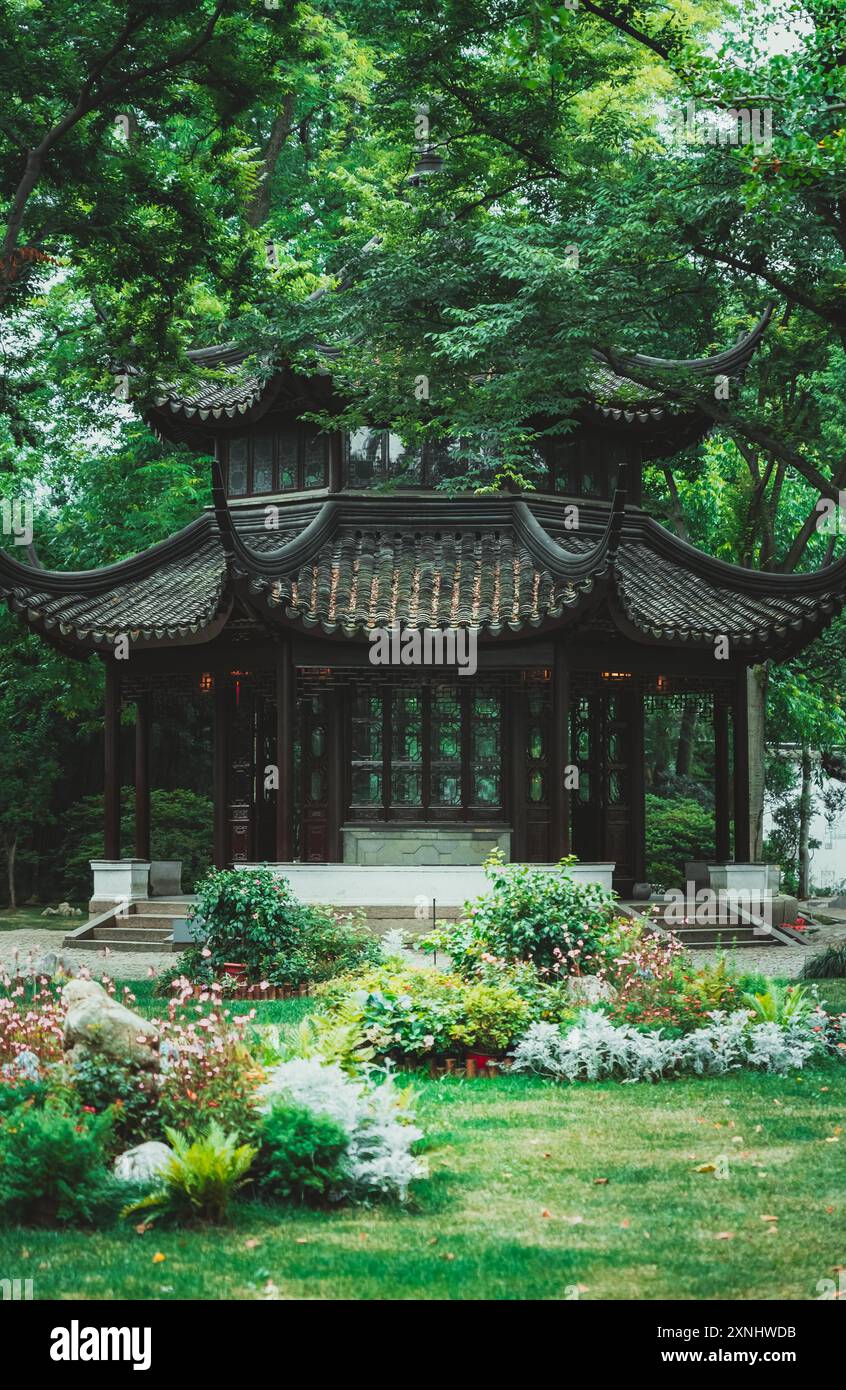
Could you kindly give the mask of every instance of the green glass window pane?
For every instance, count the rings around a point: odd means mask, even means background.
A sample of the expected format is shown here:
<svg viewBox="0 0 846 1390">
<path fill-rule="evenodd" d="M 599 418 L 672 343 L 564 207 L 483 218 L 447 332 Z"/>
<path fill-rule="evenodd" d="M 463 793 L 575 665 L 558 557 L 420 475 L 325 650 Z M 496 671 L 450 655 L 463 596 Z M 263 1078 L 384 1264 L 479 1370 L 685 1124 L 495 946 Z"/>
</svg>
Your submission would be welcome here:
<svg viewBox="0 0 846 1390">
<path fill-rule="evenodd" d="M 578 787 L 574 792 L 580 803 L 585 804 L 589 803 L 590 799 L 590 774 L 580 769 L 579 776 Z"/>
<path fill-rule="evenodd" d="M 441 806 L 459 806 L 461 802 L 461 781 L 460 772 L 457 768 L 446 771 L 434 769 L 432 775 L 432 803 Z"/>
<path fill-rule="evenodd" d="M 307 432 L 304 439 L 304 487 L 324 486 L 327 480 L 328 448 L 328 435 L 324 432 L 311 433 Z"/>
<path fill-rule="evenodd" d="M 273 436 L 267 432 L 253 437 L 253 493 L 259 493 L 273 492 Z"/>
<path fill-rule="evenodd" d="M 612 732 L 608 739 L 608 759 L 612 762 L 616 762 L 621 761 L 621 742 L 618 734 Z"/>
<path fill-rule="evenodd" d="M 499 697 L 475 694 L 473 698 L 473 713 L 474 719 L 491 719 L 499 717 L 500 707 Z"/>
<path fill-rule="evenodd" d="M 309 786 L 309 797 L 310 801 L 319 803 L 323 801 L 325 797 L 325 777 L 324 772 L 320 769 L 313 769 L 310 775 Z"/>
<path fill-rule="evenodd" d="M 381 477 L 383 469 L 382 458 L 384 431 L 364 428 L 350 432 L 348 439 L 348 473 L 349 481 L 352 486 L 367 486 L 376 478 Z"/>
<path fill-rule="evenodd" d="M 382 802 L 382 772 L 373 769 L 359 768 L 354 768 L 352 776 L 352 800 L 354 804 L 361 806 L 380 806 Z"/>
<path fill-rule="evenodd" d="M 406 445 L 398 435 L 391 433 L 387 435 L 388 465 L 389 476 L 397 483 L 409 485 L 419 485 L 422 478 L 422 462 L 423 454 L 421 448 Z"/>
<path fill-rule="evenodd" d="M 528 742 L 528 754 L 531 759 L 538 760 L 544 756 L 544 742 L 542 729 L 534 725 L 529 731 Z"/>
<path fill-rule="evenodd" d="M 393 805 L 417 806 L 422 804 L 422 776 L 420 772 L 393 768 L 391 779 L 392 801 Z"/>
<path fill-rule="evenodd" d="M 277 438 L 279 481 L 279 490 L 287 490 L 294 489 L 297 484 L 298 433 L 294 430 L 283 430 L 278 433 Z"/>
<path fill-rule="evenodd" d="M 311 730 L 310 743 L 311 753 L 313 757 L 317 758 L 322 757 L 325 750 L 325 733 L 322 727 L 316 726 Z"/>
<path fill-rule="evenodd" d="M 230 440 L 229 444 L 228 465 L 228 490 L 230 496 L 244 496 L 247 491 L 247 470 L 248 442 L 246 437 L 237 437 Z"/>
<path fill-rule="evenodd" d="M 473 801 L 479 805 L 491 806 L 500 804 L 500 785 L 499 776 L 495 774 L 474 771 L 473 778 Z"/>
<path fill-rule="evenodd" d="M 584 761 L 588 760 L 590 752 L 589 732 L 584 726 L 580 726 L 577 732 L 576 745 L 576 755 L 578 759 Z"/>
<path fill-rule="evenodd" d="M 381 722 L 375 723 L 354 720 L 352 727 L 352 759 L 367 761 L 380 759 L 382 755 L 382 731 Z"/>
<path fill-rule="evenodd" d="M 536 771 L 532 773 L 529 781 L 529 798 L 531 802 L 536 803 L 543 802 L 545 798 L 544 793 L 544 778 L 541 772 Z"/>
<path fill-rule="evenodd" d="M 608 796 L 609 804 L 614 805 L 619 805 L 623 803 L 625 799 L 623 780 L 622 776 L 616 772 L 610 772 L 608 782 Z"/>
<path fill-rule="evenodd" d="M 476 731 L 474 752 L 477 759 L 492 759 L 497 757 L 499 752 L 499 745 L 498 730 L 485 729 Z"/>
</svg>

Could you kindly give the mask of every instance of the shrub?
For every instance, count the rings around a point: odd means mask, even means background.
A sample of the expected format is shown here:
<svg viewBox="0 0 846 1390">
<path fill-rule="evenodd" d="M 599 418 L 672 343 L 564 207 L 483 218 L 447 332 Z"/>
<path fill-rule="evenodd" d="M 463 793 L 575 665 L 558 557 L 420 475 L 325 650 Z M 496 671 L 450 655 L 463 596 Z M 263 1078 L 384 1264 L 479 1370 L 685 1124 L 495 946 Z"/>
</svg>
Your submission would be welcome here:
<svg viewBox="0 0 846 1390">
<path fill-rule="evenodd" d="M 114 1185 L 104 1163 L 104 1155 L 109 1147 L 112 1118 L 108 1112 L 102 1115 L 75 1113 L 51 1102 L 40 1108 L 31 1103 L 18 1107 L 0 1124 L 0 1211 L 5 1219 L 26 1224 L 87 1224 L 95 1220 L 113 1195 Z"/>
<path fill-rule="evenodd" d="M 124 1209 L 124 1215 L 144 1214 L 147 1219 L 154 1220 L 160 1217 L 182 1224 L 198 1222 L 220 1223 L 226 1220 L 234 1196 L 243 1184 L 257 1151 L 254 1147 L 246 1144 L 239 1145 L 236 1133 L 226 1133 L 215 1120 L 206 1134 L 189 1142 L 188 1138 L 171 1129 L 164 1131 L 174 1153 L 161 1174 L 161 1186 L 144 1198 Z"/>
<path fill-rule="evenodd" d="M 822 951 L 805 960 L 799 976 L 804 979 L 846 978 L 846 941 L 832 944 Z"/>
<path fill-rule="evenodd" d="M 264 1109 L 269 1110 L 282 1100 L 331 1119 L 347 1136 L 348 1148 L 340 1160 L 340 1193 L 360 1200 L 376 1196 L 392 1196 L 404 1201 L 411 1181 L 426 1176 L 426 1164 L 411 1152 L 423 1133 L 412 1123 L 408 1095 L 398 1091 L 389 1077 L 377 1085 L 349 1077 L 337 1064 L 325 1064 L 318 1058 L 303 1058 L 281 1063 L 271 1071 L 261 1093 Z"/>
<path fill-rule="evenodd" d="M 678 1037 L 664 1037 L 659 1030 L 641 1031 L 629 1025 L 616 1026 L 603 1014 L 594 1010 L 585 1014 L 579 1025 L 564 1031 L 548 1023 L 533 1023 L 513 1052 L 514 1071 L 531 1072 L 562 1081 L 599 1080 L 615 1077 L 625 1081 L 657 1080 L 683 1074 L 723 1074 L 742 1065 L 782 1074 L 801 1067 L 814 1055 L 825 1055 L 829 1048 L 821 1025 L 763 1023 L 751 1024 L 747 1013 L 739 1010 L 730 1015 L 716 1013 L 707 1026 Z"/>
<path fill-rule="evenodd" d="M 202 945 L 182 957 L 179 968 L 197 983 L 214 978 L 226 962 L 244 963 L 249 981 L 296 985 L 322 979 L 380 958 L 377 940 L 349 914 L 343 915 L 298 901 L 288 881 L 265 869 L 246 871 L 233 870 L 210 873 L 199 885 L 193 915 L 197 935 L 206 934 Z"/>
<path fill-rule="evenodd" d="M 685 886 L 685 862 L 712 858 L 714 854 L 714 813 L 705 809 L 696 801 L 688 798 L 665 798 L 647 794 L 645 799 L 647 859 L 646 864 L 646 877 L 652 884 L 664 889 Z"/>
<path fill-rule="evenodd" d="M 251 1018 L 245 1014 L 232 1016 L 221 1006 L 220 991 L 213 991 L 206 997 L 194 1002 L 189 982 L 176 982 L 181 992 L 170 1000 L 167 1017 L 160 1022 L 162 1066 L 158 1105 L 162 1124 L 199 1137 L 212 1119 L 242 1137 L 248 1137 L 254 1128 L 256 1091 L 263 1074 L 247 1046 L 246 1037 Z"/>
<path fill-rule="evenodd" d="M 502 1052 L 518 1037 L 529 1020 L 530 1006 L 511 985 L 503 983 L 488 983 L 480 982 L 469 986 L 463 991 L 461 1001 L 462 1018 L 451 1029 L 451 1039 L 484 1052 Z"/>
<path fill-rule="evenodd" d="M 302 1106 L 281 1103 L 273 1106 L 266 1118 L 260 1132 L 261 1147 L 255 1167 L 254 1179 L 261 1195 L 276 1199 L 291 1199 L 298 1202 L 315 1202 L 326 1198 L 333 1189 L 341 1186 L 342 1176 L 339 1165 L 349 1146 L 348 1134 L 336 1121 L 326 1115 L 319 1115 Z"/>
<path fill-rule="evenodd" d="M 320 992 L 326 1000 L 330 1017 L 348 1026 L 353 1024 L 358 1028 L 362 1044 L 371 1047 L 381 1056 L 420 1057 L 446 1053 L 454 1049 L 453 1028 L 462 1019 L 464 983 L 457 977 L 434 969 L 418 969 L 393 961 L 358 976 L 344 977 L 332 982 Z"/>
<path fill-rule="evenodd" d="M 63 1057 L 64 1010 L 59 995 L 44 982 L 26 985 L 11 980 L 7 975 L 0 980 L 0 1064 L 11 1073 L 18 1058 L 24 1053 L 34 1054 L 42 1068 Z"/>
<path fill-rule="evenodd" d="M 428 942 L 448 951 L 459 974 L 472 975 L 487 961 L 530 962 L 548 978 L 595 971 L 611 952 L 613 897 L 598 885 L 578 883 L 563 862 L 558 871 L 545 871 L 529 865 L 506 865 L 494 858 L 485 866 L 490 888 L 475 901 L 458 924 L 448 924 Z"/>
<path fill-rule="evenodd" d="M 72 1064 L 67 1077 L 82 1107 L 93 1113 L 103 1113 L 111 1109 L 113 1149 L 117 1152 L 158 1135 L 161 1123 L 158 1107 L 158 1091 L 155 1079 L 148 1070 L 116 1062 L 103 1056 L 91 1056 Z"/>
</svg>

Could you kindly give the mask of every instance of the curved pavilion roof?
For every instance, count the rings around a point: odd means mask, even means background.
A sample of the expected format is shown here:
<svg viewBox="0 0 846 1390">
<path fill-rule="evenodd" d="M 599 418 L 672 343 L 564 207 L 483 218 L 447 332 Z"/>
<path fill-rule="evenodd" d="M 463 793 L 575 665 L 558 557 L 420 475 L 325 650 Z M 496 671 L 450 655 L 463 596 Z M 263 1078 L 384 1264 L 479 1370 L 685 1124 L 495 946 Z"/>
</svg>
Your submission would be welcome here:
<svg viewBox="0 0 846 1390">
<path fill-rule="evenodd" d="M 0 597 L 30 626 L 75 655 L 111 649 L 118 638 L 127 636 L 133 649 L 209 642 L 223 630 L 237 602 L 271 630 L 280 626 L 345 638 L 363 638 L 371 628 L 391 626 L 476 626 L 483 636 L 501 639 L 528 631 L 559 629 L 605 605 L 621 634 L 646 645 L 707 649 L 724 634 L 734 654 L 749 662 L 768 656 L 783 657 L 809 643 L 846 602 L 846 558 L 812 574 L 788 575 L 755 572 L 716 560 L 682 541 L 638 509 L 598 503 L 579 505 L 579 530 L 572 530 L 568 500 L 530 495 L 483 498 L 415 497 L 411 517 L 408 497 L 345 496 L 279 500 L 208 510 L 177 535 L 124 562 L 79 574 L 47 571 L 0 550 Z M 267 530 L 268 515 L 278 520 L 278 528 Z"/>
</svg>

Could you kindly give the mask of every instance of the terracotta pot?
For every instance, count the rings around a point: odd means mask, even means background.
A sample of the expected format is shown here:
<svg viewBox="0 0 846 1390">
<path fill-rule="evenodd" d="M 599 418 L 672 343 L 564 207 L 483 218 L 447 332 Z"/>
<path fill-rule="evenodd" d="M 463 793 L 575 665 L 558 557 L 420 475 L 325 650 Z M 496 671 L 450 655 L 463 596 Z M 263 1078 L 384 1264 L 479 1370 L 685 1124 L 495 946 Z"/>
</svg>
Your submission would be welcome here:
<svg viewBox="0 0 846 1390">
<path fill-rule="evenodd" d="M 241 978 L 245 975 L 246 967 L 245 963 L 239 963 L 229 962 L 223 964 L 222 969 L 226 975 L 237 979 Z"/>
<path fill-rule="evenodd" d="M 485 1068 L 491 1063 L 497 1064 L 499 1060 L 498 1056 L 481 1052 L 471 1051 L 467 1055 L 468 1061 L 472 1061 L 477 1069 L 481 1070 Z"/>
</svg>

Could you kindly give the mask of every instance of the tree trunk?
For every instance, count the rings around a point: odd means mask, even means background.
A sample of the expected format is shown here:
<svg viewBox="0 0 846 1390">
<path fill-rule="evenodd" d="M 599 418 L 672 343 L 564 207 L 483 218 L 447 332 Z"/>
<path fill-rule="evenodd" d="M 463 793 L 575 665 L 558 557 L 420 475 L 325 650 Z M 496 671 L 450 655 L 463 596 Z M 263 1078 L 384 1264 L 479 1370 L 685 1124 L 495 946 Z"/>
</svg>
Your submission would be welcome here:
<svg viewBox="0 0 846 1390">
<path fill-rule="evenodd" d="M 7 869 L 9 900 L 10 910 L 16 910 L 17 904 L 15 874 L 15 865 L 18 840 L 16 835 L 11 841 L 6 843 Z"/>
<path fill-rule="evenodd" d="M 809 846 L 812 811 L 812 766 L 810 748 L 808 744 L 803 741 L 801 757 L 801 788 L 799 810 L 799 854 L 798 877 L 798 895 L 800 899 L 806 898 L 810 890 L 810 850 Z"/>
<path fill-rule="evenodd" d="M 766 664 L 749 669 L 747 673 L 749 735 L 750 825 L 750 845 L 752 862 L 760 862 L 763 857 L 763 826 L 766 736 L 766 704 L 769 668 Z"/>
<path fill-rule="evenodd" d="M 685 704 L 681 721 L 677 746 L 675 771 L 678 776 L 686 776 L 690 774 L 695 741 L 698 716 L 698 706 L 696 700 L 688 700 Z"/>
</svg>

